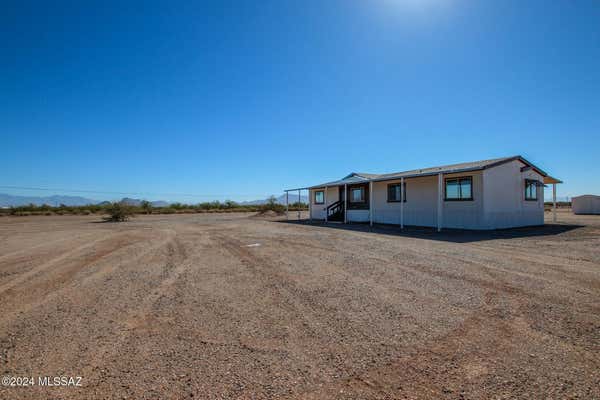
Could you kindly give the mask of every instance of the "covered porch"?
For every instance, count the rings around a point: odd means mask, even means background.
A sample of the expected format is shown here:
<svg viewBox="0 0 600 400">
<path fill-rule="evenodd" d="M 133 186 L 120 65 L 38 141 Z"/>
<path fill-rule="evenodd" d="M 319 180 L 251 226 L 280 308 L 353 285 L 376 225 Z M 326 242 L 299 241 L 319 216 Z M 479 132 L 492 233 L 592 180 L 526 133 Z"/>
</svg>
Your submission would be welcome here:
<svg viewBox="0 0 600 400">
<path fill-rule="evenodd" d="M 289 220 L 288 203 L 294 199 L 296 191 L 299 197 L 302 190 L 307 190 L 309 195 L 309 220 L 319 220 L 328 223 L 342 223 L 346 224 L 352 222 L 367 223 L 371 226 L 375 223 L 386 222 L 382 220 L 384 213 L 394 212 L 394 223 L 404 229 L 405 221 L 406 182 L 411 181 L 417 186 L 423 187 L 424 175 L 386 179 L 378 179 L 374 176 L 367 176 L 355 174 L 351 174 L 341 180 L 315 186 L 286 190 L 286 215 Z M 435 180 L 434 191 L 414 193 L 415 199 L 419 196 L 428 198 L 420 198 L 419 204 L 427 203 L 425 207 L 434 210 L 428 219 L 434 223 L 440 231 L 442 227 L 443 215 L 443 205 L 445 194 L 443 185 L 445 174 L 440 173 L 426 176 Z"/>
</svg>

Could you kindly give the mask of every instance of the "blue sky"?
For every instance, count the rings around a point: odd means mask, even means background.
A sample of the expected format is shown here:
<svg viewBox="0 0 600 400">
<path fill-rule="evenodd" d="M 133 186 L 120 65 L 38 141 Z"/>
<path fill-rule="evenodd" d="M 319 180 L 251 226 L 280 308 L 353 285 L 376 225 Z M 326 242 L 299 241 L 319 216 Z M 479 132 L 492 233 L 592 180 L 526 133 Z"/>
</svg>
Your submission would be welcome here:
<svg viewBox="0 0 600 400">
<path fill-rule="evenodd" d="M 558 188 L 559 197 L 600 192 L 600 8 L 598 1 L 463 1 L 441 0 L 241 1 L 203 2 L 36 2 L 4 2 L 0 20 L 0 149 L 0 185 L 50 188 L 61 194 L 82 194 L 63 190 L 81 190 L 156 194 L 141 197 L 192 202 L 229 198 L 245 200 L 281 193 L 283 189 L 336 179 L 352 171 L 386 172 L 520 154 L 566 182 Z M 0 188 L 0 192 L 31 195 L 50 193 Z M 99 193 L 86 196 L 103 200 L 120 196 Z M 176 194 L 204 194 L 201 198 Z"/>
</svg>

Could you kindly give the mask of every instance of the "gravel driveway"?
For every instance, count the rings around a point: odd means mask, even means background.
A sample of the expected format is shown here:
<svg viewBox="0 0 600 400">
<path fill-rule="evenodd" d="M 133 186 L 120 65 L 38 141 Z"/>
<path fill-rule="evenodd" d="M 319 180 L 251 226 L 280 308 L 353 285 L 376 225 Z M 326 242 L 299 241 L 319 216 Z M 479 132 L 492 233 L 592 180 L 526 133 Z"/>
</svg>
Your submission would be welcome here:
<svg viewBox="0 0 600 400">
<path fill-rule="evenodd" d="M 35 378 L 33 387 L 0 386 L 1 399 L 131 399 L 234 398 L 379 399 L 600 398 L 600 216 L 560 216 L 558 225 L 490 233 L 459 232 L 379 227 L 311 224 L 261 218 L 247 214 L 194 214 L 141 216 L 126 224 L 97 223 L 98 216 L 0 217 L 0 368 L 5 376 Z M 40 386 L 39 377 L 81 377 L 81 386 Z"/>
</svg>

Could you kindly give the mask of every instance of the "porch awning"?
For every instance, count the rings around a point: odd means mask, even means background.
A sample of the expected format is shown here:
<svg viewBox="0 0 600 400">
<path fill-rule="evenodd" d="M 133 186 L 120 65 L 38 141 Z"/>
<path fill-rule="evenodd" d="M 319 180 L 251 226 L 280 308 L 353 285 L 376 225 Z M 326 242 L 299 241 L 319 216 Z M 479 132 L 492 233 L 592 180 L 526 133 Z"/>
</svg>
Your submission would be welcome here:
<svg viewBox="0 0 600 400">
<path fill-rule="evenodd" d="M 292 189 L 286 189 L 285 192 L 292 191 L 311 189 L 316 189 L 320 188 L 329 187 L 339 186 L 347 184 L 349 185 L 353 184 L 369 182 L 371 180 L 369 179 L 357 176 L 353 176 L 339 180 L 311 186 L 307 187 Z"/>
<path fill-rule="evenodd" d="M 551 176 L 548 175 L 544 177 L 543 182 L 546 184 L 560 184 L 564 182 L 560 180 Z"/>
</svg>

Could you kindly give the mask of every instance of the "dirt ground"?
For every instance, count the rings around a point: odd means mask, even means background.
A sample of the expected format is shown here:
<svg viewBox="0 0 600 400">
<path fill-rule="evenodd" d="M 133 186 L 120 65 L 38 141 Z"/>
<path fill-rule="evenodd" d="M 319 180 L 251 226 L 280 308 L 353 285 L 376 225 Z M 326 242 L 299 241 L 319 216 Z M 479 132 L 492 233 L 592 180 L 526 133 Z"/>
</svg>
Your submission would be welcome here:
<svg viewBox="0 0 600 400">
<path fill-rule="evenodd" d="M 277 221 L 244 214 L 206 214 L 141 216 L 128 223 L 99 223 L 95 216 L 0 217 L 0 367 L 3 376 L 34 377 L 34 387 L 0 386 L 0 399 L 219 399 L 228 398 L 379 399 L 600 398 L 600 216 L 574 216 L 561 211 L 558 225 L 485 233 L 450 231 L 439 233 L 427 229 L 384 227 Z M 39 386 L 39 377 L 82 376 L 81 387 Z"/>
</svg>

